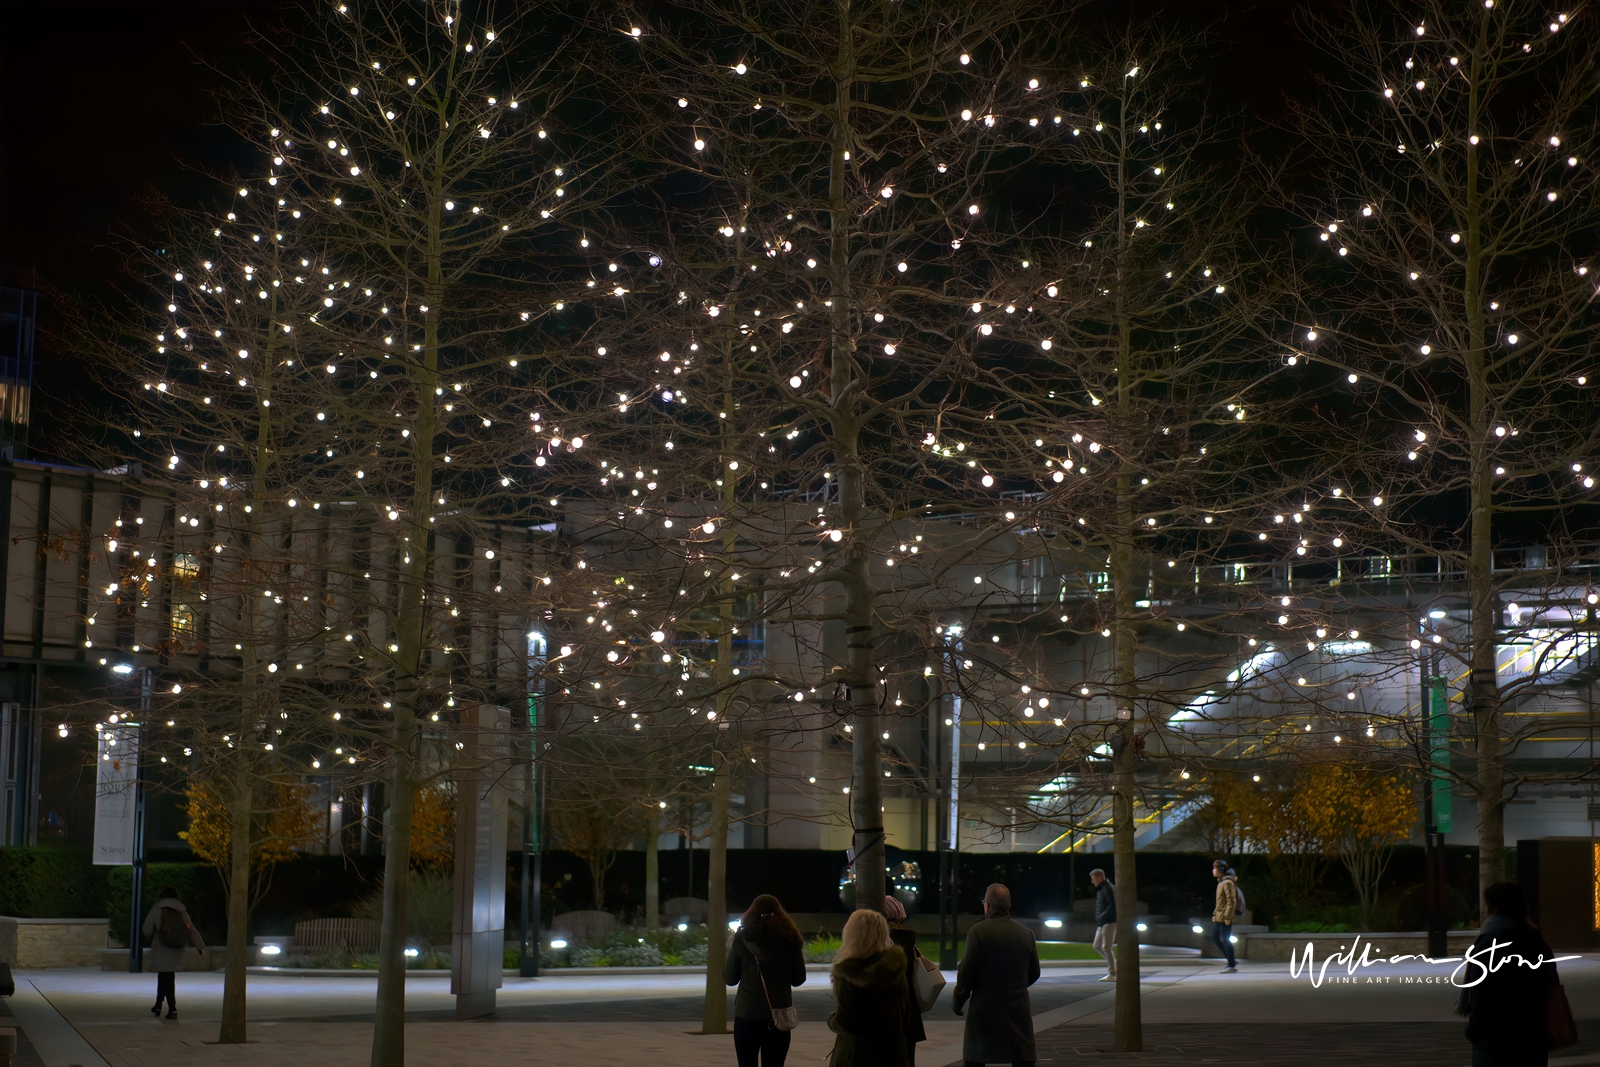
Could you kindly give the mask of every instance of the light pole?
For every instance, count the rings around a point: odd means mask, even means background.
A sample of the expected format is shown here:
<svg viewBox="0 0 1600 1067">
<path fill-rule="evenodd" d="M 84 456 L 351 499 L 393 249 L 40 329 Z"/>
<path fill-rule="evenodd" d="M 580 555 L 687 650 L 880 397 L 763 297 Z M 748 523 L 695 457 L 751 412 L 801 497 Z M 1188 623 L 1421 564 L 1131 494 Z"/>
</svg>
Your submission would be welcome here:
<svg viewBox="0 0 1600 1067">
<path fill-rule="evenodd" d="M 140 693 L 139 700 L 140 722 L 124 734 L 131 736 L 133 757 L 135 763 L 134 786 L 134 822 L 132 838 L 129 950 L 129 973 L 141 973 L 143 965 L 142 926 L 143 895 L 145 867 L 145 767 L 142 755 L 143 728 L 149 716 L 152 690 L 152 676 L 149 668 L 141 668 L 140 673 Z"/>
<path fill-rule="evenodd" d="M 957 964 L 957 939 L 959 935 L 959 912 L 956 893 L 958 878 L 959 834 L 959 792 L 962 726 L 962 696 L 958 685 L 951 685 L 950 743 L 948 793 L 946 808 L 946 831 L 940 842 L 940 967 L 953 970 Z M 957 658 L 962 649 L 960 624 L 951 624 L 943 629 L 945 652 L 945 677 L 956 678 Z"/>
<path fill-rule="evenodd" d="M 540 885 L 542 870 L 542 828 L 543 798 L 537 765 L 540 718 L 543 685 L 542 675 L 547 659 L 547 644 L 544 635 L 531 631 L 527 636 L 528 686 L 525 705 L 527 754 L 524 769 L 521 863 L 521 933 L 519 957 L 519 976 L 536 977 L 539 970 L 541 917 Z"/>
</svg>

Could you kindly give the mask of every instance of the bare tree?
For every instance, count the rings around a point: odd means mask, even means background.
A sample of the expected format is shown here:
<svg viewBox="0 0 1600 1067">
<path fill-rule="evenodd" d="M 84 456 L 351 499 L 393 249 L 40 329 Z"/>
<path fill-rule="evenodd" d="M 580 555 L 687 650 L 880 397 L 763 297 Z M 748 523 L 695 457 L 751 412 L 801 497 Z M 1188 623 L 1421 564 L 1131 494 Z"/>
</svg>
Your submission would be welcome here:
<svg viewBox="0 0 1600 1067">
<path fill-rule="evenodd" d="M 1393 645 L 1387 670 L 1422 674 L 1420 656 L 1439 653 L 1436 675 L 1458 662 L 1467 765 L 1441 766 L 1447 749 L 1426 743 L 1427 695 L 1419 690 L 1418 713 L 1393 716 L 1402 742 L 1411 741 L 1425 771 L 1456 776 L 1477 801 L 1480 889 L 1505 877 L 1504 807 L 1525 777 L 1507 761 L 1551 730 L 1555 720 L 1533 699 L 1566 672 L 1594 636 L 1584 601 L 1590 581 L 1574 568 L 1595 530 L 1590 466 L 1596 446 L 1590 341 L 1596 322 L 1591 264 L 1599 206 L 1593 196 L 1595 86 L 1589 66 L 1596 40 L 1591 22 L 1513 4 L 1365 3 L 1309 25 L 1340 71 L 1322 107 L 1302 116 L 1325 191 L 1303 203 L 1326 258 L 1315 269 L 1295 347 L 1335 373 L 1347 397 L 1330 415 L 1329 436 L 1340 463 L 1323 496 L 1323 542 L 1391 560 L 1422 601 L 1409 594 L 1383 626 Z M 1546 547 L 1509 565 L 1495 555 L 1531 536 Z M 1532 670 L 1508 669 L 1502 648 L 1531 643 Z"/>
</svg>

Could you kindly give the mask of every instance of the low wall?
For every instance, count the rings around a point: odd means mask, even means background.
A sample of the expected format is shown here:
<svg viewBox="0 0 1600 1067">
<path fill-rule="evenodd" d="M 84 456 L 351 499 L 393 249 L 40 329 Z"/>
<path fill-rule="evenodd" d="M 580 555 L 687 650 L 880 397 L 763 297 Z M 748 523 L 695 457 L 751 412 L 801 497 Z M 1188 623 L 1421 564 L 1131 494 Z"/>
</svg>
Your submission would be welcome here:
<svg viewBox="0 0 1600 1067">
<path fill-rule="evenodd" d="M 17 969 L 29 969 L 92 966 L 99 962 L 99 954 L 106 946 L 109 927 L 108 919 L 37 919 L 0 916 L 0 960 Z"/>
<path fill-rule="evenodd" d="M 203 958 L 195 947 L 189 946 L 185 952 L 184 971 L 215 971 L 225 969 L 227 946 L 208 946 Z M 125 948 L 103 948 L 96 961 L 102 971 L 127 973 L 129 964 L 129 949 Z M 150 972 L 148 950 L 145 957 L 145 970 Z M 246 965 L 255 963 L 253 953 Z"/>
<path fill-rule="evenodd" d="M 1371 945 L 1370 959 L 1385 958 L 1400 954 L 1426 954 L 1428 937 L 1425 931 L 1410 932 L 1338 933 L 1252 933 L 1240 937 L 1238 956 L 1255 961 L 1288 961 L 1292 952 L 1304 959 L 1307 944 L 1312 945 L 1315 959 L 1322 960 L 1333 954 L 1349 949 L 1359 936 L 1362 948 Z M 1460 956 L 1478 936 L 1477 930 L 1449 931 L 1447 942 L 1449 956 Z"/>
</svg>

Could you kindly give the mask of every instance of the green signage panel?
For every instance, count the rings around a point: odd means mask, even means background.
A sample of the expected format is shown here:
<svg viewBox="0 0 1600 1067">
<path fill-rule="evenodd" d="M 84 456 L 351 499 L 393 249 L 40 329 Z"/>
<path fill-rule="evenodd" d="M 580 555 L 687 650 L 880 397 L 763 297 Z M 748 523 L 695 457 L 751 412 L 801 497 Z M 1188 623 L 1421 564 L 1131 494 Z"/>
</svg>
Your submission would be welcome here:
<svg viewBox="0 0 1600 1067">
<path fill-rule="evenodd" d="M 1453 827 L 1452 789 L 1448 774 L 1450 725 L 1446 679 L 1437 676 L 1431 683 L 1432 697 L 1430 723 L 1432 772 L 1430 786 L 1435 829 L 1440 834 L 1449 834 Z"/>
</svg>

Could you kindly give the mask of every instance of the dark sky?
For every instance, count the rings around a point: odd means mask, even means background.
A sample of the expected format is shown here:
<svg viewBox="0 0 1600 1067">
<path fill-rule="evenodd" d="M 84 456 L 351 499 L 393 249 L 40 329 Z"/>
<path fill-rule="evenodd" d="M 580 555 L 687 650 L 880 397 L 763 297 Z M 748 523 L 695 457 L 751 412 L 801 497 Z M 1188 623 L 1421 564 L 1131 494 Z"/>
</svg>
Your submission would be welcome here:
<svg viewBox="0 0 1600 1067">
<path fill-rule="evenodd" d="M 257 31 L 269 31 L 287 4 L 258 0 L 0 0 L 0 256 L 0 276 L 7 284 L 84 293 L 100 290 L 118 268 L 107 241 L 115 233 L 137 233 L 149 227 L 151 197 L 165 196 L 181 201 L 202 197 L 215 188 L 200 171 L 227 171 L 239 146 L 217 122 L 219 94 L 231 76 L 271 74 L 251 42 Z M 1213 89 L 1229 104 L 1277 110 L 1284 90 L 1298 82 L 1300 68 L 1291 41 L 1291 0 L 1169 0 L 1131 5 L 1148 8 L 1153 19 L 1194 17 L 1216 24 L 1227 59 L 1218 64 Z"/>
<path fill-rule="evenodd" d="M 137 232 L 150 213 L 146 202 L 151 196 L 192 197 L 210 184 L 192 168 L 227 169 L 235 142 L 217 123 L 217 94 L 230 74 L 262 74 L 262 64 L 251 44 L 252 24 L 269 27 L 281 5 L 241 0 L 162 0 L 155 2 L 68 0 L 3 0 L 0 5 L 0 214 L 0 276 L 7 284 L 80 292 L 100 288 L 117 265 L 106 244 L 113 231 Z"/>
<path fill-rule="evenodd" d="M 182 204 L 210 198 L 218 186 L 206 175 L 235 171 L 249 155 L 219 120 L 220 100 L 232 78 L 266 79 L 272 72 L 254 42 L 297 6 L 286 0 L 0 0 L 0 282 L 43 292 L 35 433 L 50 433 L 49 414 L 80 385 L 54 338 L 68 300 L 111 301 L 124 284 L 117 239 L 155 235 L 155 206 L 163 197 Z M 1092 7 L 1118 14 L 1212 25 L 1219 57 L 1209 84 L 1216 103 L 1263 120 L 1281 113 L 1284 95 L 1307 90 L 1305 51 L 1292 30 L 1295 0 L 1099 0 Z"/>
</svg>

